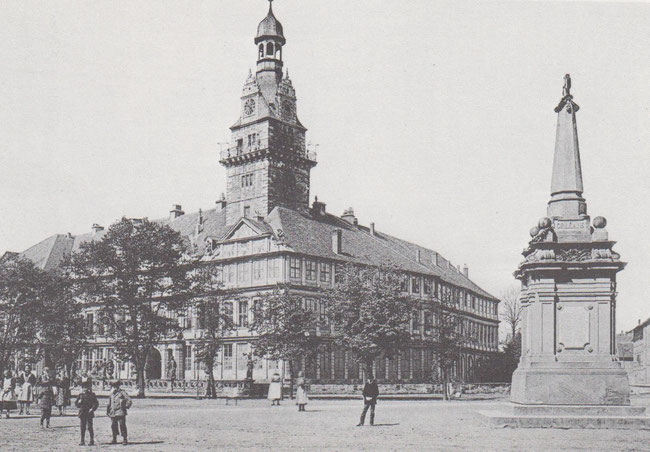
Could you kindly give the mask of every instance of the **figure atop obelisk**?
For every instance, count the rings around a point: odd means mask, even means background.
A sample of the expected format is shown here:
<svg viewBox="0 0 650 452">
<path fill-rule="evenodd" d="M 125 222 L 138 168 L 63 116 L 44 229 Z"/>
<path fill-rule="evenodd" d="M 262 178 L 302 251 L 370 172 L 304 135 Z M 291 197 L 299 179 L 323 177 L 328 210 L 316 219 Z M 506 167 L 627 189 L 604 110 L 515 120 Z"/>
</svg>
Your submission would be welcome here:
<svg viewBox="0 0 650 452">
<path fill-rule="evenodd" d="M 520 298 L 523 310 L 522 335 L 522 354 L 519 366 L 513 376 L 511 398 L 513 402 L 523 404 L 571 405 L 629 405 L 629 388 L 627 374 L 615 357 L 615 316 L 616 274 L 626 266 L 612 249 L 614 242 L 609 241 L 604 217 L 596 217 L 591 223 L 583 193 L 583 183 L 577 131 L 576 114 L 579 108 L 571 93 L 571 77 L 567 74 L 564 79 L 562 98 L 554 111 L 558 114 L 551 192 L 547 213 L 530 232 L 532 239 L 523 253 L 525 259 L 514 274 L 522 283 Z"/>
</svg>

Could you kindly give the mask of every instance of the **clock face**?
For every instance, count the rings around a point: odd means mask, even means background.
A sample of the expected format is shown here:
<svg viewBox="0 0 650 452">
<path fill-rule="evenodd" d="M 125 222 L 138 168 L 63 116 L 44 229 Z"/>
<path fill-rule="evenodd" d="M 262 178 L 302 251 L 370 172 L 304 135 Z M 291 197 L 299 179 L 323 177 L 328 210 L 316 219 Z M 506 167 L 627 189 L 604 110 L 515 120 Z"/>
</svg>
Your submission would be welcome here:
<svg viewBox="0 0 650 452">
<path fill-rule="evenodd" d="M 294 117 L 294 110 L 292 102 L 288 100 L 284 100 L 282 104 L 282 116 L 286 119 L 290 119 Z"/>
<path fill-rule="evenodd" d="M 252 115 L 255 111 L 255 100 L 253 99 L 249 99 L 245 102 L 244 107 L 244 113 L 247 117 L 248 116 Z"/>
</svg>

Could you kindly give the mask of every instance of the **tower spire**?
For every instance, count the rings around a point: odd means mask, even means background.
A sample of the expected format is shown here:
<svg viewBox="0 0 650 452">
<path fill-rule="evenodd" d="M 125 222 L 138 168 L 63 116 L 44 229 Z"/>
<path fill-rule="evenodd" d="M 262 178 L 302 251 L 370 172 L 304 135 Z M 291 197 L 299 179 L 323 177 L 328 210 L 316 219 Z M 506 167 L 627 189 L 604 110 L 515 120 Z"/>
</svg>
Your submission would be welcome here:
<svg viewBox="0 0 650 452">
<path fill-rule="evenodd" d="M 572 218 L 580 218 L 586 215 L 586 202 L 582 196 L 583 190 L 583 184 L 577 131 L 576 114 L 580 107 L 573 101 L 573 97 L 570 92 L 571 86 L 570 74 L 565 74 L 564 79 L 563 96 L 555 110 L 558 115 L 553 169 L 551 187 L 551 198 L 548 204 L 548 213 L 549 217 Z"/>
</svg>

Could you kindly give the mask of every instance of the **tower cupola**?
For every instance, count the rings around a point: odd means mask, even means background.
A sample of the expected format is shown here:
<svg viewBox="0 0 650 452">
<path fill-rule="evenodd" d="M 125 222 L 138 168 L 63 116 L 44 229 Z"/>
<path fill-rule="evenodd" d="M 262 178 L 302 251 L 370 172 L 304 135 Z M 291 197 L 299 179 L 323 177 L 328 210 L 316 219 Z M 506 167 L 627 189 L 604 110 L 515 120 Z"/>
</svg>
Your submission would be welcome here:
<svg viewBox="0 0 650 452">
<path fill-rule="evenodd" d="M 282 73 L 282 48 L 286 41 L 283 32 L 282 24 L 278 21 L 273 12 L 272 7 L 272 0 L 269 0 L 269 10 L 267 16 L 259 23 L 254 41 L 258 48 L 257 72 L 269 71 L 274 72 L 281 77 Z"/>
</svg>

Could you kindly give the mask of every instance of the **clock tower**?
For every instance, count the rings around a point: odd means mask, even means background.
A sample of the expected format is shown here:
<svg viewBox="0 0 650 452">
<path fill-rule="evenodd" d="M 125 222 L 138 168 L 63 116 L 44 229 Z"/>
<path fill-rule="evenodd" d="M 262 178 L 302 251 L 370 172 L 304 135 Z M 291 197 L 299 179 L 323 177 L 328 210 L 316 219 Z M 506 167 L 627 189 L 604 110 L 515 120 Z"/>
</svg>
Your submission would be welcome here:
<svg viewBox="0 0 650 452">
<path fill-rule="evenodd" d="M 231 128 L 232 138 L 228 148 L 222 151 L 220 163 L 227 168 L 226 216 L 228 225 L 232 224 L 242 217 L 267 216 L 277 205 L 307 213 L 309 205 L 310 170 L 316 165 L 315 155 L 307 150 L 305 139 L 306 129 L 300 122 L 297 116 L 295 91 L 287 71 L 283 71 L 282 53 L 286 41 L 281 24 L 274 15 L 270 0 L 268 14 L 259 24 L 254 41 L 257 47 L 258 60 L 255 75 L 250 71 L 242 92 L 240 117 Z"/>
</svg>

